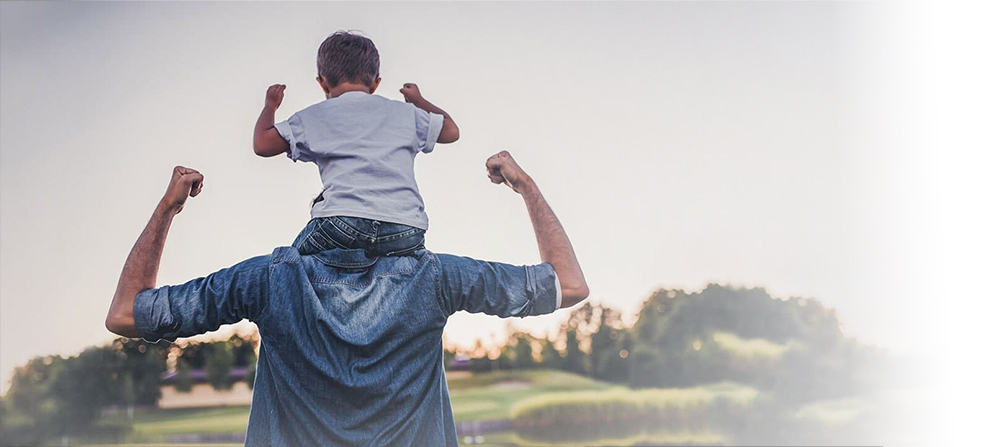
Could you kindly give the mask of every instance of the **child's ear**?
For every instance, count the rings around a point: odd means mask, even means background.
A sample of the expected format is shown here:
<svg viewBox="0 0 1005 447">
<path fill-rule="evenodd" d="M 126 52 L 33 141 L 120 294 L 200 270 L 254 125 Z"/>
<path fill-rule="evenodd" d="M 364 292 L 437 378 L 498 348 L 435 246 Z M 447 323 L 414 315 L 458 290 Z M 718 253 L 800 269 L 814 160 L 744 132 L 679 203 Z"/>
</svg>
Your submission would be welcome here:
<svg viewBox="0 0 1005 447">
<path fill-rule="evenodd" d="M 330 87 L 326 81 L 322 76 L 318 76 L 316 79 L 322 89 L 326 95 L 328 95 L 330 90 Z"/>
<path fill-rule="evenodd" d="M 378 76 L 375 80 L 373 84 L 370 88 L 370 93 L 373 94 L 377 89 L 382 79 Z"/>
</svg>

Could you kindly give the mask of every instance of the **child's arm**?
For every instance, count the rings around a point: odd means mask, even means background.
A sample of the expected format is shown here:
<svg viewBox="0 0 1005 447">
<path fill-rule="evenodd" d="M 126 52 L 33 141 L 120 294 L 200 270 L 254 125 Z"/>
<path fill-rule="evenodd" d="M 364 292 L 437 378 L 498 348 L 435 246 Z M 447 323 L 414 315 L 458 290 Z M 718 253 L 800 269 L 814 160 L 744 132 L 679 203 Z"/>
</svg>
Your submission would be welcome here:
<svg viewBox="0 0 1005 447">
<path fill-rule="evenodd" d="M 446 144 L 456 142 L 459 138 L 459 128 L 449 114 L 423 98 L 416 84 L 410 83 L 406 83 L 400 91 L 403 95 L 406 101 L 427 112 L 439 114 L 444 117 L 443 125 L 436 143 Z"/>
<path fill-rule="evenodd" d="M 263 157 L 271 157 L 285 153 L 289 150 L 289 143 L 283 138 L 275 127 L 275 113 L 283 100 L 285 85 L 277 84 L 271 86 L 267 89 L 265 105 L 255 125 L 253 141 L 253 149 L 256 154 Z"/>
</svg>

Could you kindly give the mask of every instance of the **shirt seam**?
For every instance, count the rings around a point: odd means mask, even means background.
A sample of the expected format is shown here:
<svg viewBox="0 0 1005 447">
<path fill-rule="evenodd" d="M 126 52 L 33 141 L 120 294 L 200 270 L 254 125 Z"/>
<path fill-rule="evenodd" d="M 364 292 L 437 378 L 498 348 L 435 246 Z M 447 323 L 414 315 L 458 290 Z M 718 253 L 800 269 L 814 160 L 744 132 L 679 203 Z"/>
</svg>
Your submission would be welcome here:
<svg viewBox="0 0 1005 447">
<path fill-rule="evenodd" d="M 255 319 L 251 319 L 252 322 L 260 322 L 265 320 L 272 308 L 271 304 L 271 279 L 273 274 L 273 270 L 276 263 L 271 261 L 269 264 L 266 289 L 265 293 L 266 301 L 264 306 Z"/>
<path fill-rule="evenodd" d="M 557 272 L 555 272 L 556 299 L 556 305 L 555 310 L 561 309 L 562 300 L 562 296 L 560 280 L 558 276 Z M 552 267 L 553 271 L 554 269 L 553 265 Z"/>
<path fill-rule="evenodd" d="M 287 154 L 289 159 L 293 162 L 299 161 L 295 157 L 296 150 L 295 145 L 296 141 L 292 130 L 292 126 L 289 125 L 289 119 L 276 123 L 273 126 L 284 140 L 287 142 L 288 146 Z M 290 139 L 288 139 L 281 129 L 289 130 L 288 131 Z"/>
<path fill-rule="evenodd" d="M 442 269 L 439 262 L 439 258 L 435 256 L 432 252 L 427 252 L 427 256 L 431 257 L 429 262 L 433 265 L 435 281 L 435 291 L 437 295 L 437 302 L 445 319 L 450 317 L 446 303 L 446 299 L 442 284 Z"/>
<path fill-rule="evenodd" d="M 537 299 L 537 292 L 536 275 L 533 270 L 533 266 L 524 266 L 526 274 L 530 296 L 526 306 L 519 316 L 522 318 L 529 316 L 532 312 Z"/>
<path fill-rule="evenodd" d="M 442 131 L 445 116 L 435 113 L 429 112 L 430 118 L 429 125 L 427 127 L 426 141 L 423 143 L 427 150 L 422 150 L 419 152 L 427 153 L 431 153 L 434 149 L 440 134 Z M 436 133 L 436 135 L 432 135 L 432 125 L 435 121 L 439 121 L 439 128 Z M 439 118 L 434 118 L 434 116 L 438 116 Z"/>
<path fill-rule="evenodd" d="M 413 269 L 397 270 L 385 272 L 373 276 L 371 281 L 367 282 L 345 281 L 327 281 L 323 278 L 315 278 L 314 281 L 319 283 L 328 284 L 350 285 L 351 286 L 357 285 L 363 287 L 365 287 L 371 284 L 378 278 L 386 276 L 411 272 L 416 270 L 414 268 Z"/>
</svg>

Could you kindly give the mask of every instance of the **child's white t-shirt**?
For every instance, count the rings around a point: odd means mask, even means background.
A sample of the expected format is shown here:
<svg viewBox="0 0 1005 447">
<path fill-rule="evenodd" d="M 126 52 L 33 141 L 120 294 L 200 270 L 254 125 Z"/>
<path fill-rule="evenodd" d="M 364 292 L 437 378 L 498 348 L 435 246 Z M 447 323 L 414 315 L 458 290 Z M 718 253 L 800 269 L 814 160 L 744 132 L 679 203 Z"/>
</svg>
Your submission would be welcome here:
<svg viewBox="0 0 1005 447">
<path fill-rule="evenodd" d="M 347 92 L 297 112 L 286 121 L 274 125 L 290 146 L 289 157 L 295 161 L 313 162 L 318 165 L 324 187 L 323 200 L 312 208 L 311 217 L 350 216 L 403 224 L 427 230 L 428 221 L 414 175 L 414 158 L 420 152 L 428 153 L 432 151 L 443 125 L 444 116 L 424 111 L 410 104 L 362 92 Z"/>
</svg>

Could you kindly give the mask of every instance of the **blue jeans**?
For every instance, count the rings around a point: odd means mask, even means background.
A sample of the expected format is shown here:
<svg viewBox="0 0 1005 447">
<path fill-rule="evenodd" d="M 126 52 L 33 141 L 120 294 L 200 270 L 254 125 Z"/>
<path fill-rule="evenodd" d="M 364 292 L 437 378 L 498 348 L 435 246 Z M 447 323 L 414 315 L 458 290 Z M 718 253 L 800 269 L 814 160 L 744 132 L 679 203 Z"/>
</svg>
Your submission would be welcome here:
<svg viewBox="0 0 1005 447">
<path fill-rule="evenodd" d="M 363 249 L 371 256 L 392 256 L 403 255 L 424 248 L 424 230 L 406 225 L 354 217 L 337 216 L 311 219 L 292 245 L 304 256 L 338 248 L 347 249 Z"/>
</svg>

